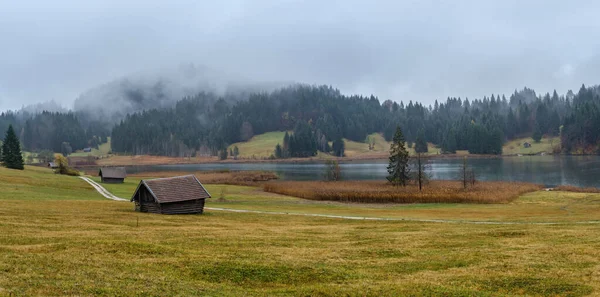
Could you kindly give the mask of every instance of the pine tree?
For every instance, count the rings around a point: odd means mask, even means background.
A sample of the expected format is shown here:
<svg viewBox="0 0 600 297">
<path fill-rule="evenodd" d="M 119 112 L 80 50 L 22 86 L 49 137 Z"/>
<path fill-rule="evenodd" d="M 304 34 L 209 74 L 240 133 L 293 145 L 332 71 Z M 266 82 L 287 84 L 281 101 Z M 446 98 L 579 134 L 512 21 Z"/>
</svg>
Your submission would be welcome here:
<svg viewBox="0 0 600 297">
<path fill-rule="evenodd" d="M 225 149 L 220 150 L 218 156 L 219 154 L 219 159 L 222 160 L 226 160 L 228 157 L 228 151 L 225 147 Z"/>
<path fill-rule="evenodd" d="M 333 154 L 337 157 L 343 157 L 345 153 L 345 145 L 344 140 L 340 137 L 333 141 L 332 146 Z"/>
<path fill-rule="evenodd" d="M 414 147 L 416 153 L 424 153 L 428 152 L 428 149 L 427 144 L 424 137 L 424 133 L 422 129 L 420 129 L 417 134 L 417 138 L 416 138 Z"/>
<path fill-rule="evenodd" d="M 9 125 L 2 147 L 2 155 L 1 160 L 4 166 L 8 168 L 15 169 L 24 170 L 24 163 L 20 147 L 20 143 L 13 129 L 12 125 Z"/>
<path fill-rule="evenodd" d="M 286 130 L 283 141 L 283 149 L 285 156 L 283 157 L 286 157 L 287 156 L 287 152 L 289 152 L 289 148 L 290 136 Z"/>
<path fill-rule="evenodd" d="M 279 144 L 277 144 L 274 151 L 274 157 L 278 159 L 280 159 L 284 157 L 283 154 L 283 150 L 281 145 Z"/>
<path fill-rule="evenodd" d="M 239 149 L 237 145 L 235 146 L 234 146 L 233 150 L 233 154 L 232 154 L 235 160 L 236 159 L 237 161 L 239 154 Z"/>
<path fill-rule="evenodd" d="M 391 183 L 398 186 L 399 185 L 405 186 L 409 180 L 409 175 L 410 171 L 408 163 L 409 161 L 409 156 L 408 152 L 405 147 L 405 141 L 402 132 L 401 128 L 398 126 L 394 135 L 392 144 L 390 146 L 390 151 L 389 164 L 387 170 L 389 174 L 387 180 Z"/>
<path fill-rule="evenodd" d="M 538 143 L 540 142 L 543 135 L 542 130 L 539 124 L 536 124 L 534 128 L 533 135 L 532 133 L 532 138 L 534 141 L 534 142 Z"/>
</svg>

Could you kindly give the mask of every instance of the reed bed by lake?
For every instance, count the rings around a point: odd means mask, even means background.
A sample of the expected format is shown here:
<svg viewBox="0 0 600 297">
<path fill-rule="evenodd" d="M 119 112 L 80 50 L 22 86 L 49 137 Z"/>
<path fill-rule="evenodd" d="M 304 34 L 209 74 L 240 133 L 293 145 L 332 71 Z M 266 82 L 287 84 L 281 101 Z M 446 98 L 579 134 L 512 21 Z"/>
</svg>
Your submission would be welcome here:
<svg viewBox="0 0 600 297">
<path fill-rule="evenodd" d="M 265 191 L 307 199 L 316 200 L 361 203 L 470 203 L 489 204 L 508 203 L 525 193 L 532 192 L 542 189 L 542 185 L 514 182 L 479 182 L 465 189 L 460 181 L 432 181 L 425 185 L 421 192 L 416 185 L 400 186 L 394 186 L 388 183 L 379 181 L 342 181 L 338 182 L 292 181 L 278 181 L 266 183 L 262 186 Z"/>
<path fill-rule="evenodd" d="M 582 188 L 584 187 L 578 187 L 567 185 L 561 185 L 557 187 L 552 190 L 559 191 L 573 192 L 580 193 L 600 193 L 600 188 L 588 187 Z"/>
</svg>

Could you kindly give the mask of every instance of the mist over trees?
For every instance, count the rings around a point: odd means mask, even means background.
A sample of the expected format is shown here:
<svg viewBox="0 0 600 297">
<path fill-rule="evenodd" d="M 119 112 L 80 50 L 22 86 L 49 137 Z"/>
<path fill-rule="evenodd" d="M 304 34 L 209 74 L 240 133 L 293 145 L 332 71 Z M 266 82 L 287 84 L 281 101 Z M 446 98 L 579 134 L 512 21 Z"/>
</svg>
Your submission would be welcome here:
<svg viewBox="0 0 600 297">
<path fill-rule="evenodd" d="M 281 150 L 282 156 L 297 157 L 315 156 L 316 151 L 330 152 L 329 143 L 342 138 L 362 142 L 372 133 L 383 133 L 386 140 L 390 141 L 397 125 L 403 127 L 406 141 L 414 144 L 421 153 L 427 150 L 427 142 L 438 145 L 444 153 L 453 153 L 457 150 L 466 150 L 475 154 L 501 154 L 503 142 L 518 137 L 530 137 L 538 130 L 541 135 L 558 136 L 562 122 L 574 101 L 579 103 L 579 94 L 570 97 L 546 94 L 542 96 L 527 88 L 513 93 L 509 97 L 494 95 L 474 100 L 455 98 L 449 98 L 444 102 L 427 107 L 411 101 L 407 104 L 388 101 L 382 103 L 374 96 L 346 96 L 330 86 L 316 86 L 296 85 L 268 93 L 251 94 L 248 100 L 234 102 L 206 93 L 179 101 L 174 109 L 156 110 L 136 113 L 127 117 L 113 129 L 113 151 L 137 154 L 142 153 L 172 155 L 187 155 L 199 150 L 208 154 L 217 152 L 231 143 L 248 140 L 252 135 L 273 131 L 293 131 L 283 143 Z M 297 135 L 292 142 L 292 135 Z"/>
<path fill-rule="evenodd" d="M 234 102 L 248 99 L 251 94 L 263 91 L 270 91 L 287 84 L 282 83 L 261 83 L 227 73 L 223 73 L 205 66 L 190 64 L 183 64 L 178 67 L 161 70 L 157 72 L 148 72 L 129 75 L 125 77 L 111 81 L 91 89 L 81 94 L 74 102 L 74 111 L 79 115 L 83 115 L 82 120 L 95 122 L 109 129 L 129 114 L 152 109 L 158 109 L 173 108 L 182 98 L 193 97 L 201 93 L 212 93 L 230 102 Z"/>
<path fill-rule="evenodd" d="M 0 132 L 12 124 L 25 150 L 36 151 L 47 149 L 57 152 L 63 151 L 67 143 L 73 151 L 105 142 L 112 135 L 112 152 L 127 154 L 147 154 L 173 156 L 216 155 L 233 143 L 247 140 L 256 135 L 273 131 L 291 131 L 282 141 L 279 154 L 282 158 L 315 156 L 318 151 L 339 155 L 343 154 L 342 138 L 364 143 L 370 133 L 382 133 L 386 140 L 391 141 L 397 126 L 402 126 L 405 140 L 421 152 L 426 151 L 428 142 L 438 146 L 444 154 L 465 150 L 475 154 L 501 154 L 503 142 L 511 139 L 525 137 L 560 136 L 563 153 L 577 152 L 594 153 L 600 152 L 600 88 L 582 86 L 577 93 L 537 95 L 532 89 L 515 90 L 510 96 L 498 95 L 473 100 L 450 97 L 429 107 L 409 100 L 408 104 L 387 100 L 383 102 L 373 96 L 347 96 L 330 86 L 293 85 L 275 91 L 247 93 L 247 99 L 241 100 L 235 95 L 202 92 L 179 100 L 171 107 L 159 107 L 127 114 L 110 129 L 104 121 L 94 120 L 79 112 L 44 112 L 32 114 L 26 111 L 0 113 Z"/>
<path fill-rule="evenodd" d="M 65 152 L 65 146 L 71 147 L 71 151 L 82 149 L 86 147 L 96 147 L 101 144 L 106 142 L 110 135 L 110 131 L 97 125 L 91 124 L 85 128 L 79 117 L 74 112 L 49 112 L 45 111 L 37 114 L 7 112 L 0 114 L 0 129 L 6 130 L 9 125 L 12 125 L 22 144 L 24 150 L 35 152 L 46 150 L 57 152 Z"/>
</svg>

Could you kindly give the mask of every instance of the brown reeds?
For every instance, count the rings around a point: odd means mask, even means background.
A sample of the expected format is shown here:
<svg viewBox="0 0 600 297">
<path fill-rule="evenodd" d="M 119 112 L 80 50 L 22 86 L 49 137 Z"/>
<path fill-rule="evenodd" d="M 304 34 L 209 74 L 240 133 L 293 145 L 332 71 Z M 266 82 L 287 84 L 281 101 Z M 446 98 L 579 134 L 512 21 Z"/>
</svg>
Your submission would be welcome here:
<svg viewBox="0 0 600 297">
<path fill-rule="evenodd" d="M 164 172 L 150 172 L 134 174 L 130 174 L 129 177 L 144 178 L 157 178 L 178 176 L 188 174 L 193 174 L 204 184 L 227 184 L 232 185 L 255 186 L 267 181 L 278 179 L 278 177 L 275 173 L 266 171 L 210 171 L 188 172 L 166 171 Z"/>
<path fill-rule="evenodd" d="M 506 182 L 480 182 L 464 190 L 461 181 L 431 181 L 421 192 L 415 184 L 404 187 L 397 187 L 381 181 L 359 181 L 325 182 L 278 181 L 263 184 L 264 191 L 313 200 L 320 200 L 361 203 L 478 203 L 482 204 L 507 203 L 512 201 L 524 193 L 536 191 L 543 188 L 539 185 L 526 183 Z"/>
<path fill-rule="evenodd" d="M 562 185 L 552 189 L 555 191 L 564 191 L 568 192 L 585 193 L 600 193 L 600 189 L 591 187 L 585 188 L 578 187 L 574 186 Z"/>
</svg>

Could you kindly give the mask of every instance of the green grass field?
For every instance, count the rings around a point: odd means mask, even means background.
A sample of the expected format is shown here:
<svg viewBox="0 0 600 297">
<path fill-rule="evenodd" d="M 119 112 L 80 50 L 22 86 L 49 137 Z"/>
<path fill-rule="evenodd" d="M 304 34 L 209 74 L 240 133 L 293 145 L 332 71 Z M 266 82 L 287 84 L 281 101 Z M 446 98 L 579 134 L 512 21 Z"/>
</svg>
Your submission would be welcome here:
<svg viewBox="0 0 600 297">
<path fill-rule="evenodd" d="M 236 144 L 240 150 L 240 158 L 249 159 L 253 157 L 257 159 L 268 158 L 273 152 L 277 143 L 282 144 L 285 132 L 271 132 L 255 136 L 247 142 L 235 143 L 228 148 L 232 149 Z M 560 137 L 552 137 L 550 138 L 543 138 L 540 143 L 536 143 L 530 138 L 522 138 L 509 141 L 503 147 L 503 155 L 533 154 L 546 153 L 551 154 L 555 147 L 560 147 Z M 366 138 L 374 140 L 374 149 L 370 150 L 367 142 L 358 142 L 345 139 L 346 156 L 350 158 L 373 157 L 386 157 L 390 147 L 390 143 L 385 140 L 381 134 L 377 133 L 373 133 Z M 434 155 L 441 154 L 441 149 L 428 142 L 428 155 Z M 330 155 L 319 152 L 316 158 L 325 159 L 333 158 Z M 532 146 L 529 148 L 524 148 L 523 143 L 528 141 Z M 468 151 L 458 151 L 457 154 L 462 155 L 468 155 Z M 415 155 L 414 148 L 408 148 L 410 155 Z"/>
<path fill-rule="evenodd" d="M 77 157 L 84 157 L 90 155 L 95 157 L 108 155 L 111 149 L 111 140 L 109 136 L 107 142 L 100 145 L 99 145 L 98 149 L 92 148 L 92 151 L 88 153 L 84 152 L 81 150 L 79 150 L 71 154 L 70 155 L 70 156 Z"/>
<path fill-rule="evenodd" d="M 235 146 L 238 146 L 241 158 L 246 159 L 256 158 L 257 159 L 268 158 L 274 151 L 276 144 L 283 144 L 283 139 L 286 132 L 269 132 L 264 134 L 254 136 L 253 138 L 246 142 L 242 142 L 233 144 L 228 148 L 231 149 Z M 389 153 L 390 143 L 386 141 L 380 133 L 374 133 L 367 136 L 374 141 L 374 149 L 369 150 L 369 145 L 365 142 L 360 142 L 344 139 L 345 145 L 345 152 L 347 157 L 356 158 L 383 155 Z M 431 144 L 428 144 L 429 151 L 428 154 L 437 154 L 440 150 Z M 330 159 L 331 155 L 319 152 L 317 157 L 323 159 Z M 414 154 L 414 149 L 409 149 L 409 153 Z"/>
<path fill-rule="evenodd" d="M 359 215 L 382 217 L 511 222 L 561 222 L 557 225 L 513 224 L 503 225 L 401 221 L 350 220 L 299 216 L 208 211 L 203 215 L 171 216 L 135 213 L 131 203 L 105 200 L 79 178 L 55 175 L 48 169 L 27 167 L 25 171 L 0 170 L 0 296 L 90 296 L 241 296 L 575 296 L 598 295 L 600 291 L 600 224 L 574 222 L 600 219 L 600 194 L 554 192 L 536 192 L 524 196 L 513 203 L 497 205 L 446 204 L 442 205 L 365 205 L 318 202 L 265 193 L 254 187 L 206 185 L 214 198 L 206 206 L 287 212 Z M 125 184 L 107 187 L 117 195 L 128 197 L 139 180 L 129 179 Z M 226 202 L 216 202 L 224 186 Z"/>
<path fill-rule="evenodd" d="M 515 155 L 520 154 L 524 155 L 531 154 L 547 153 L 550 154 L 554 152 L 554 148 L 560 148 L 560 138 L 556 137 L 542 138 L 540 142 L 536 143 L 530 138 L 523 138 L 512 140 L 506 143 L 503 147 L 503 155 Z M 531 144 L 531 148 L 525 148 L 523 143 L 527 142 Z"/>
<path fill-rule="evenodd" d="M 283 139 L 286 132 L 269 132 L 263 134 L 254 136 L 248 142 L 243 142 L 235 143 L 229 146 L 230 150 L 237 145 L 240 153 L 239 157 L 246 159 L 249 159 L 254 157 L 259 159 L 262 158 L 266 158 L 273 154 L 276 144 L 283 144 Z"/>
</svg>

